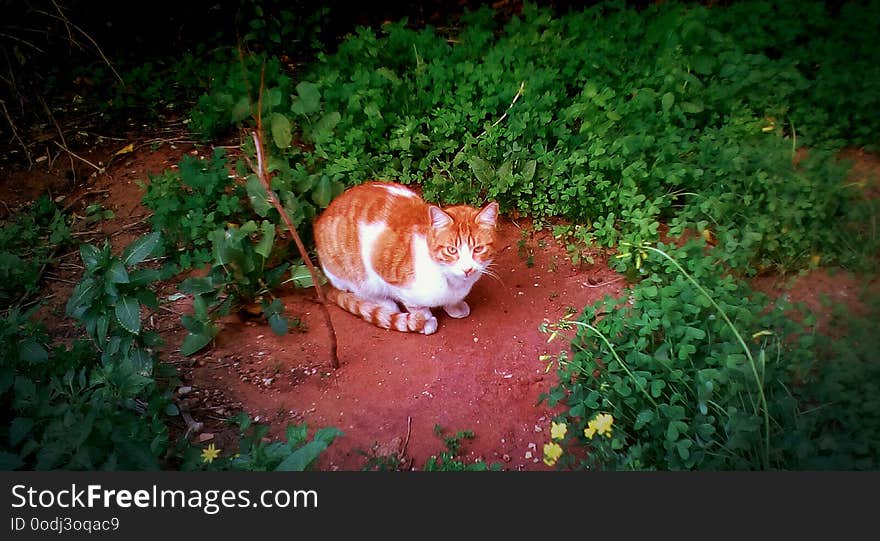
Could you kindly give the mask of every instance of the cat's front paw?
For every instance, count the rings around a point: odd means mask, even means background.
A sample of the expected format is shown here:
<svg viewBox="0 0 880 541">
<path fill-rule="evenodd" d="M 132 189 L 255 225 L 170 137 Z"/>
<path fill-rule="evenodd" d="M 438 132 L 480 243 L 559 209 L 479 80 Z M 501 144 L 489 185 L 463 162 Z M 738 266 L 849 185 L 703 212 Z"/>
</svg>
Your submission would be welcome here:
<svg viewBox="0 0 880 541">
<path fill-rule="evenodd" d="M 437 318 L 433 316 L 426 320 L 421 332 L 426 335 L 430 335 L 436 332 L 438 327 L 438 323 Z"/>
<path fill-rule="evenodd" d="M 463 318 L 467 317 L 470 313 L 470 307 L 465 301 L 461 301 L 461 302 L 449 305 L 443 306 L 444 311 L 450 316 L 454 318 Z"/>
</svg>

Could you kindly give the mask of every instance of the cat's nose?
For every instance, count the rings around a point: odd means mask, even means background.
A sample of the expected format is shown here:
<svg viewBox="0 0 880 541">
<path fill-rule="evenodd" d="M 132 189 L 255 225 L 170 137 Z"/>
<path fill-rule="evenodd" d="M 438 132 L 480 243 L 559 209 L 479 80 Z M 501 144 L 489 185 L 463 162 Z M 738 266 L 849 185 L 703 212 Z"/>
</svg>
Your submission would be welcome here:
<svg viewBox="0 0 880 541">
<path fill-rule="evenodd" d="M 472 267 L 471 267 L 463 270 L 464 275 L 467 277 L 468 277 L 476 271 L 476 268 Z"/>
</svg>

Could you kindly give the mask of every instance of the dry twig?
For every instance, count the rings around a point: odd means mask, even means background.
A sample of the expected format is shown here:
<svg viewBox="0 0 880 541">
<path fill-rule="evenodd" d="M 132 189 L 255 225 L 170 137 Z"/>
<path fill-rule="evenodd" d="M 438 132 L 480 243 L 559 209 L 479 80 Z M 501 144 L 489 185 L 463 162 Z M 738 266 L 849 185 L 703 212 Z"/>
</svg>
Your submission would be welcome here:
<svg viewBox="0 0 880 541">
<path fill-rule="evenodd" d="M 264 155 L 264 148 L 262 138 L 262 123 L 261 118 L 262 98 L 265 70 L 261 74 L 261 83 L 257 109 L 256 121 L 257 127 L 251 134 L 255 145 L 257 161 L 257 168 L 250 164 L 267 193 L 268 199 L 279 213 L 296 245 L 312 279 L 321 308 L 322 313 L 328 330 L 330 343 L 330 364 L 333 369 L 339 369 L 337 338 L 322 287 L 317 272 L 299 235 L 288 214 L 274 191 L 271 187 L 270 178 Z"/>
<path fill-rule="evenodd" d="M 406 455 L 406 451 L 411 434 L 412 421 L 412 417 L 408 416 L 407 432 L 405 440 L 401 449 L 401 459 Z"/>
<path fill-rule="evenodd" d="M 24 151 L 30 167 L 34 166 L 33 165 L 33 161 L 30 154 L 28 147 L 19 135 L 15 125 L 10 115 L 9 114 L 4 100 L 0 99 L 0 107 L 2 107 L 4 115 L 12 131 L 13 136 L 17 141 Z"/>
<path fill-rule="evenodd" d="M 64 145 L 56 141 L 53 141 L 56 145 L 69 154 L 94 168 L 98 173 L 102 173 L 105 169 L 96 165 L 90 161 L 78 155 L 70 150 Z"/>
<path fill-rule="evenodd" d="M 120 82 L 125 87 L 124 80 L 106 56 L 101 48 L 93 38 L 81 28 L 69 20 L 59 5 L 53 0 L 51 0 L 58 13 L 58 15 L 39 10 L 37 12 L 60 21 L 64 24 L 68 32 L 69 39 L 71 43 L 76 44 L 76 40 L 74 39 L 70 28 L 74 29 L 86 38 L 94 47 L 98 53 Z"/>
</svg>

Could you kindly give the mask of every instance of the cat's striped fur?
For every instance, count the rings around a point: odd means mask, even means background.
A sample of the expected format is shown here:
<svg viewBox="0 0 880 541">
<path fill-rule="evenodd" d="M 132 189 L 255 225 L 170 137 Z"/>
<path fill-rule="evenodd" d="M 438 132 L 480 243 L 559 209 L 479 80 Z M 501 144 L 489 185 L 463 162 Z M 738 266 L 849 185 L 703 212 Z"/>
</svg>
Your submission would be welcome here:
<svg viewBox="0 0 880 541">
<path fill-rule="evenodd" d="M 383 182 L 371 182 L 351 188 L 334 200 L 314 223 L 314 235 L 321 267 L 333 287 L 328 294 L 328 299 L 348 311 L 382 328 L 431 334 L 437 330 L 437 319 L 429 309 L 442 306 L 450 316 L 459 318 L 469 316 L 470 308 L 464 300 L 479 277 L 486 272 L 494 254 L 498 208 L 496 203 L 490 203 L 481 209 L 460 205 L 443 209 L 425 202 L 417 194 L 400 184 Z"/>
</svg>

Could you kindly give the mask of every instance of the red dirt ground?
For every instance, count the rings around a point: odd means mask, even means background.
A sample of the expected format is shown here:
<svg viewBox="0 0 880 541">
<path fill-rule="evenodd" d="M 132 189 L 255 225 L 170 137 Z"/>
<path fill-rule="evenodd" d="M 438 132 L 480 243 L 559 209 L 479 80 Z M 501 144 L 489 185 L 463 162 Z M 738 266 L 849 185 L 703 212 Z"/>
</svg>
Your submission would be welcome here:
<svg viewBox="0 0 880 541">
<path fill-rule="evenodd" d="M 322 458 L 321 466 L 330 469 L 359 469 L 366 459 L 358 451 L 368 452 L 377 444 L 379 454 L 404 451 L 417 467 L 443 447 L 433 430 L 437 423 L 448 433 L 472 429 L 476 437 L 466 445 L 468 462 L 475 458 L 500 462 L 511 469 L 542 469 L 539 451 L 547 440 L 552 412 L 544 405 L 537 405 L 540 393 L 548 391 L 555 377 L 538 358 L 545 353 L 557 353 L 564 345 L 559 342 L 547 343 L 548 336 L 537 331 L 541 322 L 561 319 L 568 307 L 579 309 L 607 294 L 618 294 L 622 284 L 607 267 L 578 272 L 565 260 L 564 253 L 548 241 L 547 247 L 536 251 L 531 269 L 518 254 L 519 228 L 507 220 L 500 225 L 500 248 L 494 268 L 501 279 L 481 278 L 468 298 L 473 313 L 462 321 L 441 315 L 439 332 L 430 336 L 379 329 L 333 306 L 330 311 L 339 340 L 340 369 L 331 373 L 328 364 L 329 340 L 311 290 L 286 292 L 282 297 L 289 313 L 303 320 L 308 331 L 278 337 L 261 324 L 236 321 L 226 324 L 212 349 L 201 357 L 191 375 L 196 389 L 221 390 L 225 396 L 243 404 L 249 413 L 276 424 L 306 421 L 310 427 L 337 426 L 346 433 Z"/>
<path fill-rule="evenodd" d="M 311 430 L 334 425 L 344 432 L 319 460 L 320 470 L 355 470 L 365 466 L 368 456 L 401 455 L 404 468 L 420 469 L 429 457 L 443 451 L 443 441 L 433 433 L 437 424 L 449 435 L 459 430 L 473 430 L 476 438 L 464 444 L 463 459 L 499 462 L 507 469 L 542 470 L 541 448 L 548 439 L 552 412 L 538 397 L 555 384 L 555 372 L 538 358 L 567 347 L 563 340 L 551 342 L 537 328 L 544 321 L 556 321 L 570 307 L 577 310 L 607 295 L 618 295 L 626 283 L 603 263 L 574 269 L 562 249 L 546 232 L 536 233 L 505 218 L 500 225 L 500 249 L 493 268 L 500 278 L 482 277 L 468 298 L 473 313 L 461 321 L 439 314 L 439 332 L 430 336 L 381 330 L 332 306 L 331 313 L 338 337 L 341 366 L 336 372 L 329 368 L 327 333 L 311 290 L 286 289 L 280 292 L 289 316 L 301 319 L 306 330 L 276 337 L 264 323 L 228 317 L 213 346 L 186 359 L 177 350 L 185 334 L 178 317 L 190 310 L 188 299 L 167 300 L 176 290 L 176 283 L 163 283 L 159 292 L 164 307 L 150 315 L 147 326 L 159 331 L 165 340 L 162 359 L 177 366 L 183 385 L 179 403 L 205 425 L 200 441 L 214 441 L 223 450 L 235 449 L 234 433 L 223 420 L 240 409 L 273 427 L 272 435 L 282 437 L 286 424 L 307 422 Z M 100 202 L 117 216 L 96 226 L 79 222 L 78 240 L 97 242 L 110 235 L 116 251 L 147 230 L 148 210 L 140 205 L 142 191 L 136 183 L 175 164 L 185 151 L 209 156 L 210 150 L 164 144 L 154 151 L 143 145 L 130 154 L 113 158 L 114 147 L 81 154 L 92 161 L 114 159 L 108 170 L 74 186 L 63 177 L 66 160 L 55 160 L 54 170 L 34 170 L 6 176 L 0 190 L 7 205 L 28 201 L 44 186 L 54 186 L 55 193 L 70 192 L 60 203 L 80 213 L 88 203 Z M 805 301 L 820 312 L 826 309 L 818 300 L 825 294 L 858 310 L 863 290 L 860 278 L 820 269 L 795 279 L 763 276 L 756 284 L 760 290 Z M 75 251 L 69 254 L 47 276 L 46 304 L 40 313 L 59 340 L 71 335 L 73 328 L 63 317 L 64 303 L 81 271 Z M 860 174 L 875 181 L 879 170 L 877 157 L 853 152 Z M 519 241 L 533 253 L 533 266 L 529 266 Z M 78 175 L 84 179 L 90 171 L 86 168 Z"/>
</svg>

